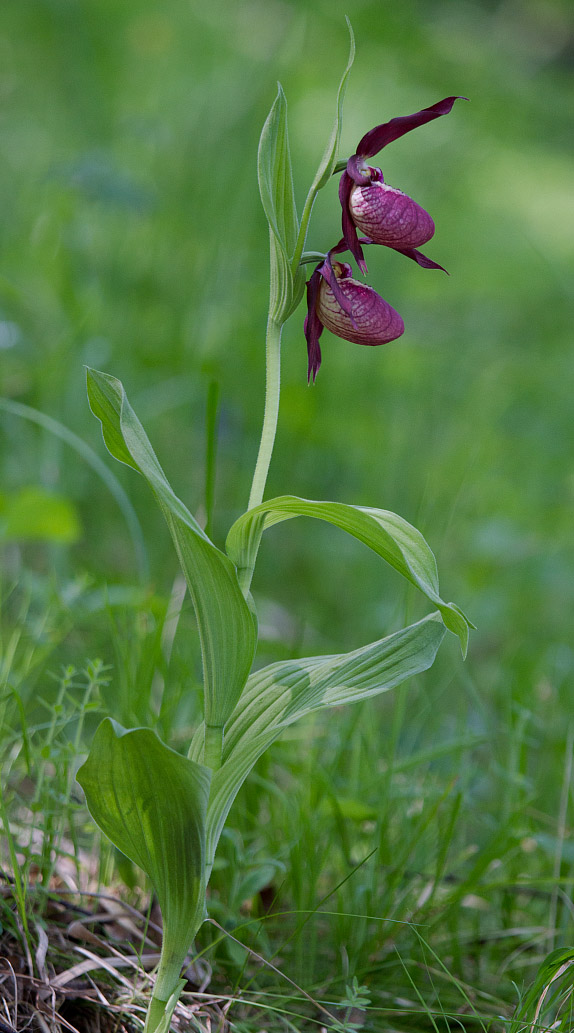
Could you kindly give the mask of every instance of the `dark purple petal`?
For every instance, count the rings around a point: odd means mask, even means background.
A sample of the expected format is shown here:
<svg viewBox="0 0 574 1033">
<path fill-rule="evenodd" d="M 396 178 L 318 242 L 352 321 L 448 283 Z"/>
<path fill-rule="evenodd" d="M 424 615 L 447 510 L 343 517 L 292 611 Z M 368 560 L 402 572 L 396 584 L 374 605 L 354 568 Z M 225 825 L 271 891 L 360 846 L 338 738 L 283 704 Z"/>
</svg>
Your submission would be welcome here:
<svg viewBox="0 0 574 1033">
<path fill-rule="evenodd" d="M 367 275 L 367 268 L 362 249 L 358 240 L 356 228 L 351 218 L 349 211 L 349 202 L 351 191 L 354 185 L 353 181 L 346 171 L 341 176 L 339 187 L 339 197 L 342 208 L 342 228 L 343 238 L 346 244 L 346 248 L 350 250 L 364 275 Z"/>
<path fill-rule="evenodd" d="M 407 195 L 383 182 L 375 180 L 367 185 L 354 185 L 351 191 L 348 204 L 349 214 L 356 227 L 367 235 L 373 243 L 393 247 L 414 247 L 424 244 L 434 235 L 435 227 L 432 218 L 425 210 Z"/>
<path fill-rule="evenodd" d="M 426 256 L 421 252 L 413 248 L 405 248 L 393 247 L 394 250 L 415 261 L 421 267 L 429 269 L 438 269 L 445 272 L 448 275 L 450 275 L 446 269 Z"/>
<path fill-rule="evenodd" d="M 412 115 L 395 117 L 388 122 L 375 127 L 362 138 L 357 148 L 356 154 L 361 158 L 365 158 L 373 156 L 390 143 L 414 129 L 450 112 L 456 99 L 465 99 L 467 98 L 453 96 L 445 99 Z"/>
<path fill-rule="evenodd" d="M 308 382 L 315 379 L 321 364 L 321 351 L 319 343 L 319 339 L 323 330 L 323 326 L 317 314 L 317 298 L 322 279 L 319 269 L 318 265 L 307 284 L 307 314 L 304 324 L 304 331 L 307 343 L 308 357 Z"/>
<path fill-rule="evenodd" d="M 317 302 L 317 312 L 320 322 L 337 336 L 361 345 L 372 346 L 382 345 L 399 337 L 404 331 L 404 324 L 400 315 L 379 295 L 370 287 L 352 278 L 345 277 L 339 280 L 340 289 L 351 302 L 353 319 L 341 307 L 328 283 L 323 279 L 320 285 Z"/>
</svg>

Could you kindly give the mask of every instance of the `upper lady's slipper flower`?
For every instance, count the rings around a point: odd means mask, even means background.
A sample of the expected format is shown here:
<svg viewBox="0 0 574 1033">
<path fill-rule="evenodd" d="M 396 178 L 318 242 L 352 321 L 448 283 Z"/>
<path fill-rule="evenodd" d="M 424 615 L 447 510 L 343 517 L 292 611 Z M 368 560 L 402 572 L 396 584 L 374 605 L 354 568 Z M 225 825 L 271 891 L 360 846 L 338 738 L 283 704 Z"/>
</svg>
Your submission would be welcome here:
<svg viewBox="0 0 574 1033">
<path fill-rule="evenodd" d="M 308 357 L 308 380 L 315 379 L 321 364 L 321 353 L 319 339 L 324 327 L 339 337 L 361 345 L 376 346 L 387 343 L 401 336 L 405 330 L 402 318 L 375 290 L 353 278 L 351 267 L 346 263 L 332 262 L 331 256 L 334 251 L 347 249 L 339 246 L 330 252 L 323 263 L 318 265 L 307 284 L 307 296 L 308 310 L 304 328 L 307 341 Z"/>
<path fill-rule="evenodd" d="M 357 228 L 369 237 L 371 242 L 387 246 L 405 254 L 427 268 L 430 261 L 415 250 L 433 237 L 435 228 L 433 220 L 427 212 L 407 195 L 385 183 L 381 169 L 370 166 L 366 160 L 376 154 L 387 145 L 415 128 L 451 111 L 457 97 L 449 97 L 412 115 L 397 117 L 372 129 L 361 140 L 354 155 L 350 156 L 340 181 L 339 195 L 343 211 L 342 218 L 343 237 L 363 273 L 367 271 L 362 248 L 357 235 Z"/>
</svg>

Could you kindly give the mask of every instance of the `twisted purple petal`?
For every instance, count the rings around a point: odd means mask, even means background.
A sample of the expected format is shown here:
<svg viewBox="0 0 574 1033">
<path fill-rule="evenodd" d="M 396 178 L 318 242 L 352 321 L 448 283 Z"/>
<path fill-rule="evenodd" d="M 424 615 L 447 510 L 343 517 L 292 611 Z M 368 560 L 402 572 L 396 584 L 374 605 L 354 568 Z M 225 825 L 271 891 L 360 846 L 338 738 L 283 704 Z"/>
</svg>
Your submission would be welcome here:
<svg viewBox="0 0 574 1033">
<path fill-rule="evenodd" d="M 416 128 L 450 112 L 456 99 L 468 99 L 463 97 L 452 96 L 411 115 L 395 117 L 388 122 L 375 127 L 363 136 L 357 148 L 356 154 L 361 158 L 365 158 L 373 156 L 390 143 Z"/>
<path fill-rule="evenodd" d="M 342 290 L 340 286 L 339 280 L 333 268 L 331 256 L 332 252 L 328 252 L 325 263 L 318 267 L 318 271 L 330 287 L 337 301 L 345 313 L 350 317 L 354 324 L 351 301 L 347 297 Z M 345 264 L 348 271 L 347 276 L 351 276 L 351 267 Z"/>
<path fill-rule="evenodd" d="M 363 274 L 367 275 L 367 268 L 362 249 L 357 236 L 356 228 L 351 218 L 349 210 L 349 202 L 352 189 L 355 184 L 347 172 L 343 172 L 339 186 L 339 197 L 342 208 L 342 228 L 343 238 L 346 244 L 346 249 L 350 250 Z"/>
<path fill-rule="evenodd" d="M 446 269 L 426 256 L 421 252 L 414 248 L 410 248 L 392 247 L 391 249 L 413 260 L 423 268 L 434 269 L 438 269 L 450 275 Z M 349 250 L 345 240 L 342 238 L 329 252 L 329 256 L 342 253 Z M 373 243 L 370 237 L 359 237 L 359 244 L 368 246 Z"/>
<path fill-rule="evenodd" d="M 420 267 L 428 269 L 438 269 L 445 272 L 448 275 L 450 275 L 446 269 L 426 256 L 421 252 L 414 248 L 407 248 L 393 247 L 392 249 L 415 261 Z M 366 243 L 364 239 L 362 243 Z"/>
<path fill-rule="evenodd" d="M 321 265 L 318 265 L 307 283 L 307 313 L 304 324 L 304 331 L 307 343 L 308 359 L 308 384 L 312 379 L 315 383 L 316 376 L 321 364 L 321 351 L 319 340 L 323 330 L 323 325 L 316 312 L 318 294 L 322 279 L 320 272 Z"/>
</svg>

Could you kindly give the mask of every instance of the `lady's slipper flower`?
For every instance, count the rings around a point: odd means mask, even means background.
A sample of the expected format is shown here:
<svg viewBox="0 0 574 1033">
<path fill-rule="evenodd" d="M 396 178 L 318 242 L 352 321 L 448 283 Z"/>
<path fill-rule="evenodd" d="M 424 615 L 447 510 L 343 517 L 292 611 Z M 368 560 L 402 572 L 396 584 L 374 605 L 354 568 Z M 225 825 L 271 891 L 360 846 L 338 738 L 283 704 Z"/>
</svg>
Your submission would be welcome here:
<svg viewBox="0 0 574 1033">
<path fill-rule="evenodd" d="M 318 265 L 307 284 L 307 298 L 308 310 L 304 328 L 307 341 L 308 359 L 308 380 L 315 379 L 321 364 L 321 353 L 319 339 L 324 327 L 339 337 L 361 345 L 376 346 L 387 343 L 401 336 L 405 330 L 402 318 L 375 290 L 353 278 L 351 268 L 347 263 L 331 262 L 332 252 L 347 249 L 340 246 L 330 252 L 323 263 Z"/>
<path fill-rule="evenodd" d="M 435 228 L 433 220 L 427 212 L 407 195 L 385 183 L 381 169 L 369 166 L 366 160 L 376 154 L 387 145 L 415 128 L 451 111 L 457 97 L 449 97 L 412 115 L 397 117 L 372 129 L 361 140 L 354 155 L 349 158 L 346 169 L 340 180 L 339 195 L 343 211 L 342 216 L 343 238 L 363 273 L 367 271 L 362 248 L 357 235 L 357 228 L 369 237 L 372 242 L 390 247 L 406 255 L 425 267 L 429 267 L 429 261 L 415 249 L 433 237 Z"/>
</svg>

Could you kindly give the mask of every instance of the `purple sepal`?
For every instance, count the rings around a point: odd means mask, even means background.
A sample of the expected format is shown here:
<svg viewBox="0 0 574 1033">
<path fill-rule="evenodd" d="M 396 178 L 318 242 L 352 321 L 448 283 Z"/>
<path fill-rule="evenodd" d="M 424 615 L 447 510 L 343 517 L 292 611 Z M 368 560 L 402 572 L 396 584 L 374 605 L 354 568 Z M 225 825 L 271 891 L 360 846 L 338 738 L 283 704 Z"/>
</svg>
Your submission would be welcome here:
<svg viewBox="0 0 574 1033">
<path fill-rule="evenodd" d="M 363 136 L 357 148 L 355 157 L 364 158 L 372 157 L 387 145 L 414 129 L 450 112 L 457 98 L 465 100 L 468 98 L 454 96 L 446 98 L 439 102 L 411 115 L 395 117 L 388 122 L 375 127 Z"/>
<path fill-rule="evenodd" d="M 349 200 L 354 183 L 347 172 L 343 172 L 339 186 L 339 197 L 342 208 L 342 228 L 343 238 L 346 244 L 347 249 L 350 250 L 362 273 L 366 275 L 368 271 L 361 246 L 358 239 L 355 225 L 352 220 L 349 211 Z"/>
<path fill-rule="evenodd" d="M 418 250 L 413 248 L 404 248 L 393 247 L 392 249 L 415 261 L 420 266 L 427 269 L 438 269 L 445 272 L 448 275 L 450 275 L 446 269 L 426 256 Z M 363 243 L 367 243 L 367 239 L 361 238 Z"/>
<path fill-rule="evenodd" d="M 312 379 L 315 383 L 316 376 L 321 364 L 321 349 L 318 341 L 324 328 L 316 312 L 316 303 L 321 280 L 320 265 L 316 267 L 307 285 L 307 314 L 304 324 L 304 331 L 307 343 L 308 357 L 308 384 Z"/>
</svg>

